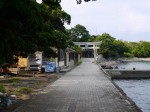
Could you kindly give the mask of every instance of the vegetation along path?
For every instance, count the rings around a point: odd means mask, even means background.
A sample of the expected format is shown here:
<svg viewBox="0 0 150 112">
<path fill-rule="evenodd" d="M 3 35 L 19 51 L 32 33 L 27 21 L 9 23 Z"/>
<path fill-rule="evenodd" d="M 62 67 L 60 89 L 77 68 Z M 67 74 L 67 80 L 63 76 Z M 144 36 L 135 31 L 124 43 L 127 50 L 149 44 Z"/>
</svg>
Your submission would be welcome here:
<svg viewBox="0 0 150 112">
<path fill-rule="evenodd" d="M 45 89 L 45 90 L 41 92 L 42 93 L 37 96 L 33 97 L 32 99 L 25 103 L 21 106 L 17 108 L 14 112 L 137 112 L 136 107 L 132 106 L 126 98 L 126 97 L 122 95 L 118 89 L 114 85 L 105 75 L 94 62 L 93 64 L 90 59 L 82 59 L 82 64 L 66 74 L 52 84 L 48 85 Z"/>
</svg>

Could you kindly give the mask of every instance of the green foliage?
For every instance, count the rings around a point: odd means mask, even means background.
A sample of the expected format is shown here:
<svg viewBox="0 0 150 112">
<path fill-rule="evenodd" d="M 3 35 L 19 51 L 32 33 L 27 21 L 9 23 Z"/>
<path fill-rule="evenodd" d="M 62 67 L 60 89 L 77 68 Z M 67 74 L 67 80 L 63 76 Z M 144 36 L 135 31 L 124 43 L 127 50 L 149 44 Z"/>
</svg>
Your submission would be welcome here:
<svg viewBox="0 0 150 112">
<path fill-rule="evenodd" d="M 125 42 L 118 40 L 114 40 L 114 43 L 116 52 L 118 52 L 119 56 L 119 57 L 123 57 L 125 52 L 128 52 L 129 50 L 129 48 Z"/>
<path fill-rule="evenodd" d="M 102 42 L 100 46 L 99 54 L 101 54 L 106 58 L 111 58 L 128 57 L 141 57 L 145 58 L 146 57 L 150 57 L 150 42 L 141 41 L 139 42 L 128 42 L 117 40 L 109 35 L 110 34 L 105 33 L 101 35 L 97 35 L 94 39 L 93 41 L 100 41 Z"/>
<path fill-rule="evenodd" d="M 77 4 L 81 4 L 83 2 L 81 1 L 87 2 L 91 1 L 95 1 L 97 0 L 76 0 Z M 61 2 L 61 0 L 53 0 L 55 1 Z M 52 1 L 52 0 L 51 0 L 51 1 Z"/>
<path fill-rule="evenodd" d="M 100 36 L 98 36 L 98 40 L 102 42 L 100 46 L 99 54 L 100 53 L 101 54 L 106 58 L 112 57 L 116 57 L 118 55 L 115 51 L 115 44 L 114 46 L 113 42 L 115 39 L 108 34 L 106 33 L 105 33 Z"/>
<path fill-rule="evenodd" d="M 37 81 L 36 84 L 37 85 L 41 85 L 45 83 L 46 82 L 39 80 L 41 81 Z"/>
<path fill-rule="evenodd" d="M 101 41 L 102 40 L 102 36 L 100 35 L 96 35 L 98 36 L 94 36 L 93 42 Z"/>
<path fill-rule="evenodd" d="M 150 42 L 140 41 L 142 42 L 137 43 L 136 45 L 132 50 L 132 54 L 136 57 L 141 57 L 145 58 L 146 57 L 150 57 Z"/>
<path fill-rule="evenodd" d="M 77 4 L 81 4 L 83 0 L 75 0 L 77 1 Z M 97 1 L 95 0 L 84 0 L 86 2 L 93 1 Z"/>
<path fill-rule="evenodd" d="M 119 40 L 115 40 L 115 38 L 111 37 L 109 34 L 105 33 L 100 36 L 99 34 L 94 40 L 95 41 L 101 41 L 102 43 L 100 44 L 100 48 L 99 53 L 101 54 L 106 58 L 116 58 L 123 57 L 125 52 L 128 52 L 129 50 L 129 49 L 126 43 Z"/>
<path fill-rule="evenodd" d="M 150 57 L 150 42 L 141 41 L 139 42 L 127 42 L 123 41 L 125 42 L 119 40 L 115 40 L 115 38 L 111 37 L 109 34 L 105 33 L 101 35 L 97 35 L 94 39 L 93 41 L 102 41 L 102 43 L 101 43 L 99 52 L 101 55 L 102 53 L 105 58 L 115 57 L 113 58 L 122 57 L 141 57 L 145 58 L 146 57 Z"/>
<path fill-rule="evenodd" d="M 0 92 L 4 93 L 5 91 L 5 90 L 4 86 L 0 84 Z"/>
<path fill-rule="evenodd" d="M 111 35 L 107 33 L 103 33 L 102 35 L 99 35 L 95 37 L 94 41 L 101 41 L 105 40 L 106 41 L 112 41 L 116 39 L 113 37 L 111 37 Z"/>
<path fill-rule="evenodd" d="M 16 77 L 13 78 L 8 81 L 11 83 L 19 83 L 20 82 L 20 78 Z"/>
<path fill-rule="evenodd" d="M 75 65 L 78 66 L 83 62 L 81 61 L 78 62 L 77 61 Z"/>
<path fill-rule="evenodd" d="M 82 51 L 82 49 L 76 45 L 74 45 L 74 49 L 76 53 L 80 54 Z"/>
<path fill-rule="evenodd" d="M 88 42 L 92 40 L 92 38 L 89 33 L 89 31 L 87 31 L 87 29 L 83 26 L 79 24 L 78 23 L 75 27 L 68 30 L 66 31 L 69 33 L 72 40 L 72 41 L 77 42 Z"/>
<path fill-rule="evenodd" d="M 56 56 L 56 52 L 51 52 L 51 54 L 47 51 L 52 51 L 51 47 L 61 48 L 66 48 L 68 44 L 69 37 L 65 29 L 64 24 L 65 22 L 69 24 L 71 19 L 70 15 L 68 14 L 64 11 L 62 11 L 61 7 L 58 1 L 56 0 L 43 0 L 42 4 L 38 4 L 35 0 L 12 0 L 8 2 L 7 0 L 1 0 L 0 5 L 0 39 L 1 37 L 0 44 L 0 66 L 4 63 L 12 63 L 16 60 L 17 61 L 14 57 L 14 56 L 18 56 L 27 57 L 29 53 L 30 54 L 34 53 L 36 51 L 44 51 L 47 56 L 49 57 Z"/>
<path fill-rule="evenodd" d="M 124 57 L 130 58 L 134 56 L 129 52 L 124 52 L 123 58 Z"/>
<path fill-rule="evenodd" d="M 18 92 L 28 94 L 32 92 L 32 89 L 28 87 L 20 87 L 19 89 L 18 87 Z"/>
</svg>

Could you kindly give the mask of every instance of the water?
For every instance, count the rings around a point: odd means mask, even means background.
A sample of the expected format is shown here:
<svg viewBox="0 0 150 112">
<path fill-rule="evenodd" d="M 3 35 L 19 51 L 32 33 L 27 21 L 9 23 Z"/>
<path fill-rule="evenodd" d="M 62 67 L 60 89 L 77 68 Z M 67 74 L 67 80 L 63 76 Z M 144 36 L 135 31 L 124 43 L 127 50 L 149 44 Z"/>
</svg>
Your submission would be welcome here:
<svg viewBox="0 0 150 112">
<path fill-rule="evenodd" d="M 114 81 L 127 95 L 127 96 L 131 98 L 143 112 L 150 112 L 150 80 L 114 80 Z"/>
<path fill-rule="evenodd" d="M 131 98 L 143 112 L 150 112 L 150 79 L 146 79 L 148 80 L 114 80 L 114 81 L 127 95 L 127 96 Z M 126 63 L 122 63 L 118 65 L 117 65 L 119 69 L 122 69 L 133 70 L 134 67 L 136 71 L 137 70 L 150 70 L 150 62 L 130 62 Z"/>
<path fill-rule="evenodd" d="M 118 65 L 117 65 L 119 69 L 123 69 L 132 70 L 134 68 L 137 70 L 150 70 L 150 62 L 128 62 L 126 63 L 122 63 Z"/>
</svg>

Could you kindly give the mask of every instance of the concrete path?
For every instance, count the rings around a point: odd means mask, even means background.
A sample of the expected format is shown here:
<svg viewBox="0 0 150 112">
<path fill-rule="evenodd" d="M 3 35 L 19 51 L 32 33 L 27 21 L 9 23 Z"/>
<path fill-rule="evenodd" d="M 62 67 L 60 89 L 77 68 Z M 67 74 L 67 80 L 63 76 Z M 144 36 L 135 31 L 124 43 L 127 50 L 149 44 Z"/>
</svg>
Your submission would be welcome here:
<svg viewBox="0 0 150 112">
<path fill-rule="evenodd" d="M 15 110 L 14 112 L 137 112 L 137 111 L 134 107 L 130 105 L 130 103 L 126 100 L 124 98 L 119 91 L 112 83 L 104 74 L 99 68 L 96 64 L 92 63 L 90 59 L 83 59 L 83 63 L 82 64 L 71 71 L 67 73 L 61 78 L 56 81 L 52 84 L 48 85 L 48 87 L 39 95 L 30 100 L 20 107 Z"/>
</svg>

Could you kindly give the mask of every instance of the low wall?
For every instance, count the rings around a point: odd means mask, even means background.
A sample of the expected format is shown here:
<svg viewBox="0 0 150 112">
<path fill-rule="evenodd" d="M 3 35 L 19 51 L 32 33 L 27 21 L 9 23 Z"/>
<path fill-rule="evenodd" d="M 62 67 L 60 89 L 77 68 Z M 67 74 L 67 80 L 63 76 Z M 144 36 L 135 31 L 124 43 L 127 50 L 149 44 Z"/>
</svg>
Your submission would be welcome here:
<svg viewBox="0 0 150 112">
<path fill-rule="evenodd" d="M 113 79 L 150 79 L 150 70 L 126 70 L 112 69 L 102 69 Z"/>
</svg>

